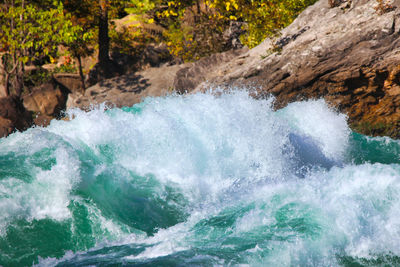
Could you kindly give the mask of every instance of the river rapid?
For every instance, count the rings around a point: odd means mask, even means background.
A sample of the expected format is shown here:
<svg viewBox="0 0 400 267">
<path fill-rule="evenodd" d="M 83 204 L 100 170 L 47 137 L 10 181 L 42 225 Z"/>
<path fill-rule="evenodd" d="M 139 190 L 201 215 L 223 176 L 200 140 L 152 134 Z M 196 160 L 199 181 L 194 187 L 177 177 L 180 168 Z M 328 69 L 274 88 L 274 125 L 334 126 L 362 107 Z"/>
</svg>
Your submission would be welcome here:
<svg viewBox="0 0 400 267">
<path fill-rule="evenodd" d="M 344 115 L 333 110 L 322 100 L 292 103 L 277 112 L 272 109 L 272 99 L 257 100 L 250 97 L 246 91 L 239 90 L 220 94 L 204 93 L 182 96 L 175 95 L 159 98 L 148 98 L 133 107 L 108 109 L 101 107 L 88 112 L 69 110 L 70 121 L 52 121 L 48 128 L 38 127 L 0 139 L 0 266 L 196 266 L 355 266 L 400 265 L 400 143 L 387 137 L 371 138 L 351 131 Z"/>
</svg>

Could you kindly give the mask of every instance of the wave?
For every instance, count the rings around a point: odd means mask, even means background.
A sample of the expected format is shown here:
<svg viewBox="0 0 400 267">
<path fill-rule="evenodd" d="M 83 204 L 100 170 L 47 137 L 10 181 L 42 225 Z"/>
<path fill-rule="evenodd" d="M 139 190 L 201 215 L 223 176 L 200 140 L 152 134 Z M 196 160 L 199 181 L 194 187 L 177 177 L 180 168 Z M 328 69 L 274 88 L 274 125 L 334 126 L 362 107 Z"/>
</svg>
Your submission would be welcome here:
<svg viewBox="0 0 400 267">
<path fill-rule="evenodd" d="M 236 264 L 294 266 L 374 265 L 378 262 L 400 263 L 400 222 L 397 213 L 400 203 L 400 144 L 389 138 L 370 138 L 350 131 L 344 115 L 332 109 L 321 99 L 293 103 L 278 111 L 272 109 L 273 99 L 255 100 L 245 91 L 233 91 L 216 95 L 210 93 L 147 99 L 133 107 L 108 109 L 100 107 L 89 112 L 75 110 L 69 111 L 70 121 L 52 121 L 48 128 L 36 127 L 0 140 L 0 265 L 78 266 L 119 264 L 125 265 L 232 265 Z"/>
</svg>

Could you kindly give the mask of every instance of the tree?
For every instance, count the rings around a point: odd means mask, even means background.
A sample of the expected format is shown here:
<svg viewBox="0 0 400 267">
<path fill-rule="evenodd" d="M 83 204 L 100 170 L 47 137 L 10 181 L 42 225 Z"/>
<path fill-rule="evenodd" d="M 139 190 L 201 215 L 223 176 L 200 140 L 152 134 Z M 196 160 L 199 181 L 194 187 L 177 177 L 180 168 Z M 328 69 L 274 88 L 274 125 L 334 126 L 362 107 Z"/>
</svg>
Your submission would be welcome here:
<svg viewBox="0 0 400 267">
<path fill-rule="evenodd" d="M 164 33 L 164 39 L 168 47 L 171 54 L 185 61 L 194 60 L 213 53 L 223 51 L 223 43 L 221 39 L 222 32 L 226 29 L 229 24 L 212 16 L 212 11 L 204 3 L 206 2 L 199 0 L 178 0 L 174 1 L 160 0 L 151 1 L 147 0 L 131 0 L 133 8 L 126 10 L 130 13 L 138 14 L 145 13 L 149 17 L 148 21 L 153 21 L 161 25 L 167 29 Z"/>
<path fill-rule="evenodd" d="M 78 69 L 81 81 L 82 88 L 84 89 L 86 88 L 85 79 L 84 72 L 83 74 L 82 57 L 89 56 L 93 54 L 94 50 L 91 46 L 94 38 L 94 29 L 85 29 L 79 25 L 76 29 L 74 32 L 74 38 L 72 38 L 70 42 L 64 42 L 63 45 L 67 47 L 68 50 L 74 58 L 76 58 L 78 62 Z"/>
<path fill-rule="evenodd" d="M 289 25 L 305 7 L 316 2 L 316 0 L 211 0 L 174 0 L 170 1 L 164 0 L 130 0 L 135 8 L 127 11 L 133 13 L 142 12 L 146 12 L 146 14 L 153 15 L 153 19 L 168 29 L 165 32 L 165 40 L 169 47 L 170 52 L 186 61 L 191 60 L 217 52 L 220 52 L 230 47 L 223 44 L 221 37 L 226 29 L 235 21 L 240 22 L 247 32 L 241 36 L 241 42 L 251 48 L 255 46 L 268 37 L 277 35 L 281 29 Z"/>
<path fill-rule="evenodd" d="M 4 96 L 8 96 L 12 93 L 10 89 L 11 84 L 14 90 L 13 94 L 20 96 L 23 88 L 23 77 L 26 64 L 41 56 L 46 56 L 56 52 L 58 45 L 64 42 L 72 42 L 74 37 L 74 32 L 79 29 L 73 26 L 68 16 L 64 15 L 62 3 L 57 3 L 56 7 L 43 10 L 31 4 L 25 3 L 25 0 L 12 0 L 6 2 L 0 6 L 0 20 L 1 24 L 0 37 L 0 46 L 5 52 L 1 55 L 0 66 L 5 74 L 4 83 L 4 92 L 0 92 Z"/>
<path fill-rule="evenodd" d="M 315 3 L 318 0 L 262 0 L 258 1 L 238 0 L 206 0 L 207 5 L 215 10 L 215 16 L 217 16 L 224 20 L 232 20 L 244 22 L 247 26 L 247 33 L 240 38 L 244 44 L 251 48 L 259 44 L 266 38 L 278 34 L 281 29 L 289 25 L 305 7 Z"/>
<path fill-rule="evenodd" d="M 126 0 L 63 0 L 66 12 L 71 15 L 73 24 L 81 27 L 84 31 L 78 35 L 75 43 L 66 45 L 74 57 L 77 58 L 79 66 L 81 66 L 81 58 L 89 55 L 95 50 L 92 48 L 98 48 L 98 64 L 95 66 L 96 70 L 94 73 L 96 77 L 90 77 L 94 80 L 89 79 L 89 83 L 95 82 L 102 78 L 108 78 L 112 77 L 113 73 L 118 66 L 110 59 L 110 35 L 109 31 L 110 19 L 125 15 L 124 9 L 130 1 Z M 84 87 L 84 81 L 81 67 L 79 67 L 81 76 L 82 84 Z M 92 42 L 97 34 L 97 45 Z"/>
<path fill-rule="evenodd" d="M 98 57 L 98 61 L 100 68 L 100 69 L 103 74 L 107 73 L 107 68 L 109 67 L 110 63 L 109 51 L 110 43 L 108 24 L 108 16 L 109 4 L 108 0 L 99 0 L 99 21 L 98 40 L 99 50 Z"/>
</svg>

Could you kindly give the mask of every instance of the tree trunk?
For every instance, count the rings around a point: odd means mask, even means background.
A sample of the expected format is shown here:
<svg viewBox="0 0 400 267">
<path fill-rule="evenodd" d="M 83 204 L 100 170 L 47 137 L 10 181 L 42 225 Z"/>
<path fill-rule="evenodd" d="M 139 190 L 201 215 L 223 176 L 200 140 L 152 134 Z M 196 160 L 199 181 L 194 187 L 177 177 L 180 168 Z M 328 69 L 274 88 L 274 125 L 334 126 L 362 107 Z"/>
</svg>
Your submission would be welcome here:
<svg viewBox="0 0 400 267">
<path fill-rule="evenodd" d="M 10 96 L 11 92 L 10 91 L 10 81 L 11 75 L 15 74 L 15 76 L 18 76 L 18 64 L 17 58 L 15 53 L 12 57 L 8 53 L 4 54 L 0 57 L 0 65 L 3 70 L 5 76 L 4 77 L 4 90 L 3 95 L 6 96 Z M 10 71 L 9 68 L 13 68 Z M 9 59 L 10 60 L 12 61 L 10 63 Z M 9 65 L 12 64 L 11 66 Z"/>
<path fill-rule="evenodd" d="M 0 73 L 3 77 L 0 77 L 2 84 L 3 82 L 2 86 L 0 86 L 1 91 L 0 93 L 0 97 L 4 97 L 9 96 L 9 78 L 10 74 L 7 72 L 5 58 L 4 60 L 5 55 L 1 53 L 0 58 L 0 67 L 2 71 L 2 73 Z M 3 75 L 4 73 L 4 77 Z"/>
<path fill-rule="evenodd" d="M 98 60 L 100 65 L 102 65 L 106 66 L 110 60 L 109 55 L 109 45 L 108 24 L 108 0 L 99 0 L 100 9 L 99 20 L 99 28 L 98 39 L 99 49 Z"/>
<path fill-rule="evenodd" d="M 197 16 L 200 17 L 201 11 L 200 1 L 198 0 L 196 2 L 197 12 Z"/>
<path fill-rule="evenodd" d="M 77 57 L 78 62 L 78 66 L 79 72 L 80 77 L 83 90 L 83 92 L 86 88 L 85 87 L 85 80 L 82 68 L 81 56 L 79 54 Z"/>
<path fill-rule="evenodd" d="M 15 74 L 14 88 L 15 94 L 18 98 L 21 96 L 23 89 L 23 84 L 24 72 L 22 63 L 19 63 L 18 61 L 17 65 L 18 63 Z"/>
<path fill-rule="evenodd" d="M 6 72 L 4 82 L 4 89 L 3 96 L 7 96 L 6 97 L 10 95 L 9 81 L 10 75 L 10 74 Z"/>
<path fill-rule="evenodd" d="M 99 47 L 98 62 L 96 66 L 93 71 L 89 72 L 89 85 L 94 84 L 102 80 L 111 78 L 121 74 L 122 70 L 120 66 L 110 59 L 109 53 L 110 47 L 110 41 L 108 29 L 108 7 L 110 0 L 99 0 L 99 24 L 98 43 Z"/>
<path fill-rule="evenodd" d="M 99 47 L 98 62 L 98 66 L 97 81 L 101 80 L 105 78 L 111 78 L 115 72 L 113 64 L 109 56 L 109 47 L 110 41 L 108 29 L 108 0 L 99 0 L 100 9 L 99 20 L 99 28 L 98 41 Z"/>
</svg>

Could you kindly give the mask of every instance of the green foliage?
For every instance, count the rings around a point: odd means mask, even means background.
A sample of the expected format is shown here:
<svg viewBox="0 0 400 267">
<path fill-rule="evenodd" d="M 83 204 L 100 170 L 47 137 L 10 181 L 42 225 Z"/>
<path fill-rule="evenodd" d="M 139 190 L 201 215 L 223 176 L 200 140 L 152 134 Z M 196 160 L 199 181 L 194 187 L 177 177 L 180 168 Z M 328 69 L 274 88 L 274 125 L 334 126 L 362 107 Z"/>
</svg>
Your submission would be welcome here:
<svg viewBox="0 0 400 267">
<path fill-rule="evenodd" d="M 164 39 L 167 44 L 171 54 L 186 61 L 195 60 L 213 53 L 223 51 L 224 44 L 221 37 L 228 24 L 224 21 L 213 16 L 213 10 L 205 7 L 204 2 L 193 0 L 179 0 L 177 1 L 161 1 L 155 12 L 153 10 L 154 20 L 165 27 L 164 35 Z"/>
<path fill-rule="evenodd" d="M 93 54 L 94 51 L 92 47 L 93 47 L 95 39 L 95 30 L 92 28 L 84 29 L 87 27 L 83 27 L 80 25 L 76 25 L 75 27 L 74 25 L 75 30 L 71 32 L 72 38 L 68 40 L 63 41 L 62 43 L 68 50 L 71 55 L 76 58 L 81 57 L 89 56 Z"/>
<path fill-rule="evenodd" d="M 119 18 L 126 15 L 125 8 L 131 6 L 130 1 L 128 0 L 106 0 L 102 1 L 96 0 L 63 0 L 65 7 L 65 11 L 70 14 L 72 23 L 78 27 L 78 28 L 74 35 L 75 39 L 71 42 L 64 43 L 73 57 L 80 59 L 80 58 L 92 55 L 95 49 L 99 48 L 100 41 L 99 38 L 99 33 L 100 9 L 109 11 L 107 13 L 109 18 Z M 119 39 L 113 31 L 114 35 L 111 41 L 116 40 L 122 42 L 126 40 L 117 40 Z M 113 30 L 112 23 L 109 23 L 111 28 L 111 33 Z M 125 36 L 121 36 L 121 38 L 126 38 Z M 107 41 L 106 38 L 101 41 Z M 99 44 L 95 42 L 99 40 Z"/>
<path fill-rule="evenodd" d="M 9 95 L 9 78 L 14 79 L 15 88 L 17 95 L 21 92 L 23 85 L 23 76 L 24 65 L 34 62 L 36 59 L 52 55 L 56 53 L 58 45 L 62 43 L 72 43 L 76 38 L 76 33 L 80 28 L 72 25 L 69 15 L 64 14 L 63 4 L 53 0 L 54 8 L 42 9 L 32 4 L 19 1 L 13 1 L 12 4 L 7 4 L 0 5 L 0 21 L 1 25 L 0 34 L 0 46 L 4 52 L 2 59 L 0 64 L 6 74 L 5 84 L 6 90 L 5 95 Z"/>
<path fill-rule="evenodd" d="M 38 9 L 34 6 L 29 4 L 23 7 L 19 6 L 2 7 L 0 14 L 0 20 L 2 23 L 0 35 L 0 45 L 7 50 L 10 55 L 17 54 L 20 61 L 26 63 L 40 56 L 46 56 L 56 49 L 58 44 L 65 42 L 73 42 L 75 27 L 73 27 L 68 17 L 64 15 L 63 8 L 61 4 L 55 9 L 44 10 Z M 28 53 L 24 51 L 34 51 Z"/>
<path fill-rule="evenodd" d="M 142 14 L 147 13 L 153 10 L 157 5 L 161 3 L 161 1 L 143 0 L 131 0 L 131 7 L 126 8 L 125 10 L 127 13 L 134 14 Z"/>
<path fill-rule="evenodd" d="M 186 61 L 191 60 L 195 58 L 195 52 L 198 46 L 196 41 L 193 40 L 193 36 L 192 32 L 193 28 L 189 26 L 178 27 L 172 24 L 165 34 L 165 39 L 166 37 L 168 47 L 172 55 L 181 58 Z"/>
<path fill-rule="evenodd" d="M 316 0 L 262 0 L 258 1 L 236 0 L 213 0 L 205 2 L 217 11 L 214 16 L 216 16 L 225 21 L 232 20 L 242 21 L 247 24 L 246 28 L 247 32 L 241 38 L 242 43 L 250 48 L 255 46 L 262 42 L 265 38 L 276 35 L 281 29 L 289 25 L 304 8 L 316 2 Z"/>
<path fill-rule="evenodd" d="M 33 87 L 38 86 L 44 83 L 46 83 L 50 81 L 52 77 L 52 73 L 47 70 L 40 67 L 36 69 L 29 72 L 25 73 L 24 78 L 24 85 L 28 87 Z"/>
<path fill-rule="evenodd" d="M 77 71 L 76 67 L 72 64 L 63 64 L 59 66 L 55 67 L 52 73 L 76 73 Z"/>
<path fill-rule="evenodd" d="M 117 31 L 115 27 L 111 27 L 110 31 L 110 35 L 112 47 L 112 50 L 117 52 L 126 54 L 131 55 L 137 55 L 143 52 L 147 44 L 154 42 L 158 42 L 156 36 L 153 36 L 137 25 L 131 25 L 127 27 L 123 27 Z"/>
<path fill-rule="evenodd" d="M 223 51 L 225 47 L 222 39 L 223 33 L 228 27 L 231 21 L 235 21 L 244 22 L 246 33 L 241 36 L 241 42 L 251 48 L 257 45 L 267 37 L 276 36 L 281 29 L 289 25 L 304 8 L 316 2 L 316 0 L 261 0 L 257 1 L 241 0 L 180 0 L 170 1 L 158 0 L 154 1 L 144 0 L 131 0 L 132 8 L 126 11 L 137 14 L 147 14 L 155 21 L 166 28 L 164 35 L 165 41 L 168 45 L 170 52 L 174 55 L 188 61 L 214 53 Z"/>
</svg>

